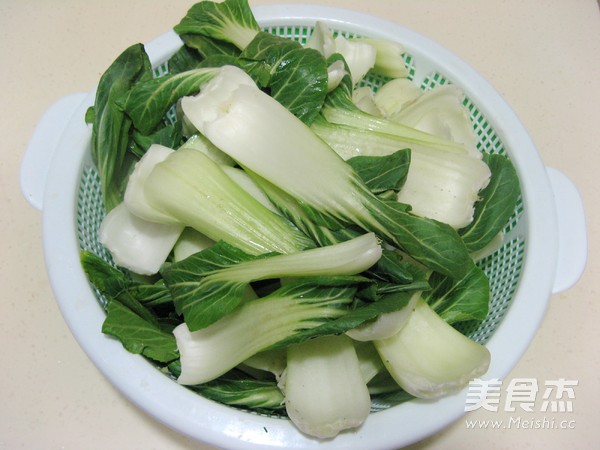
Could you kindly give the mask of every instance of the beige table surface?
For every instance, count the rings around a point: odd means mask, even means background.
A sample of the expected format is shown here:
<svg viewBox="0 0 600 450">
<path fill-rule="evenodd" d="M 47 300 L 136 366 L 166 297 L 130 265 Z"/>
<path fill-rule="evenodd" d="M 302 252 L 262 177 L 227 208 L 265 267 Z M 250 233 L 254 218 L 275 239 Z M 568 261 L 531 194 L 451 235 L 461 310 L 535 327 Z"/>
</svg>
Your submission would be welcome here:
<svg viewBox="0 0 600 450">
<path fill-rule="evenodd" d="M 86 1 L 78 0 L 0 0 L 0 235 L 2 254 L 0 261 L 0 364 L 0 449 L 212 449 L 169 430 L 133 406 L 104 379 L 75 342 L 57 309 L 45 272 L 40 231 L 41 215 L 22 198 L 19 186 L 19 166 L 25 147 L 40 117 L 53 102 L 68 93 L 91 90 L 106 67 L 129 44 L 148 41 L 170 28 L 182 17 L 193 1 L 121 0 Z M 561 378 L 579 381 L 569 415 L 534 412 L 521 414 L 526 420 L 569 420 L 567 429 L 548 429 L 543 424 L 537 429 L 468 429 L 464 419 L 414 447 L 428 449 L 488 449 L 495 448 L 600 449 L 600 360 L 598 345 L 600 340 L 598 284 L 600 269 L 598 258 L 600 218 L 597 206 L 600 159 L 600 16 L 597 0 L 430 1 L 426 0 L 331 0 L 327 3 L 385 17 L 436 40 L 465 60 L 491 82 L 506 99 L 528 129 L 546 165 L 558 168 L 574 180 L 585 202 L 589 237 L 589 258 L 586 272 L 575 287 L 550 299 L 548 313 L 536 337 L 510 378 L 534 378 L 540 383 Z M 510 421 L 515 413 L 479 410 L 467 415 L 469 419 Z M 276 3 L 256 0 L 254 4 Z"/>
</svg>

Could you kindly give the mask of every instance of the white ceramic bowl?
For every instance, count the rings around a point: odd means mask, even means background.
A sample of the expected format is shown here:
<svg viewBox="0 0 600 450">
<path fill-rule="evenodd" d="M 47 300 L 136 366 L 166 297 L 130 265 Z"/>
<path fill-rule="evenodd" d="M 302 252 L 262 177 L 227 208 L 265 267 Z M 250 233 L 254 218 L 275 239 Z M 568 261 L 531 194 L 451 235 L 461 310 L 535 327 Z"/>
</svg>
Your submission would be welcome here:
<svg viewBox="0 0 600 450">
<path fill-rule="evenodd" d="M 21 173 L 22 189 L 30 204 L 43 211 L 43 240 L 48 273 L 59 307 L 74 336 L 90 358 L 115 387 L 151 416 L 182 433 L 216 446 L 234 449 L 254 449 L 270 447 L 335 449 L 391 449 L 411 444 L 437 432 L 464 415 L 466 391 L 434 402 L 413 401 L 373 413 L 360 429 L 323 442 L 303 436 L 288 420 L 251 414 L 207 400 L 172 381 L 143 358 L 129 353 L 115 340 L 100 332 L 105 315 L 80 266 L 77 207 L 82 171 L 90 165 L 90 130 L 83 121 L 84 113 L 94 100 L 94 92 L 72 94 L 58 101 L 41 120 L 24 157 Z M 484 340 L 493 357 L 486 379 L 503 378 L 515 366 L 533 337 L 544 315 L 550 294 L 571 287 L 582 272 L 586 257 L 586 240 L 581 201 L 574 186 L 562 173 L 544 166 L 524 127 L 497 92 L 478 74 L 455 56 L 437 44 L 394 23 L 350 11 L 318 6 L 280 5 L 253 8 L 261 26 L 312 26 L 317 19 L 328 21 L 337 30 L 399 41 L 415 59 L 414 79 L 419 81 L 435 71 L 459 85 L 485 118 L 517 168 L 522 186 L 522 210 L 511 234 L 518 242 L 519 263 L 523 266 L 512 276 L 510 298 L 488 330 Z M 181 43 L 173 32 L 161 36 L 146 46 L 153 63 L 161 64 Z"/>
</svg>

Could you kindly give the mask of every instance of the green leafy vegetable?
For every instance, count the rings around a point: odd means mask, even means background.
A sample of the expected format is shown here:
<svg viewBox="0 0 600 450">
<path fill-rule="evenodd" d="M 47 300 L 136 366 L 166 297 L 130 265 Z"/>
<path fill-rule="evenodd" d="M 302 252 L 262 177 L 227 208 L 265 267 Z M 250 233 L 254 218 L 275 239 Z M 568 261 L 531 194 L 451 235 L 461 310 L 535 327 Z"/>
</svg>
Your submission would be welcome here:
<svg viewBox="0 0 600 450">
<path fill-rule="evenodd" d="M 520 189 L 518 176 L 514 167 L 509 159 L 501 155 L 486 155 L 486 160 L 492 173 L 490 182 L 480 195 L 481 199 L 475 206 L 475 212 L 473 222 L 460 231 L 461 236 L 470 252 L 474 252 L 482 249 L 504 228 L 513 213 L 520 196 Z"/>
<path fill-rule="evenodd" d="M 169 108 L 175 104 L 177 100 L 183 96 L 197 93 L 201 85 L 209 80 L 218 73 L 218 68 L 200 68 L 171 75 L 167 75 L 137 83 L 129 92 L 123 108 L 132 120 L 135 126 L 141 133 L 146 134 L 151 133 L 161 121 Z"/>
<path fill-rule="evenodd" d="M 123 304 L 117 301 L 110 301 L 106 307 L 107 315 L 102 327 L 102 332 L 117 337 L 122 343 L 125 348 L 132 353 L 143 355 L 158 362 L 167 363 L 178 358 L 179 356 L 175 339 L 170 331 L 164 330 L 147 320 L 145 320 Z"/>
<path fill-rule="evenodd" d="M 179 34 L 198 34 L 231 43 L 242 50 L 252 41 L 260 29 L 248 4 L 247 0 L 227 0 L 220 2 L 202 1 L 193 5 L 188 11 L 185 17 L 173 29 Z"/>
<path fill-rule="evenodd" d="M 93 108 L 93 124 L 92 129 L 91 152 L 92 159 L 98 170 L 102 183 L 103 197 L 106 209 L 110 210 L 121 202 L 128 175 L 136 160 L 127 151 L 130 139 L 129 135 L 132 124 L 130 119 L 123 111 L 120 105 L 128 93 L 130 88 L 138 81 L 152 78 L 151 66 L 142 44 L 136 44 L 126 49 L 111 65 L 102 76 L 99 82 Z"/>
<path fill-rule="evenodd" d="M 429 283 L 432 287 L 431 291 L 425 292 L 423 296 L 440 317 L 449 323 L 455 323 L 461 321 L 474 320 L 483 321 L 487 316 L 489 308 L 489 281 L 482 269 L 473 264 L 465 277 L 459 280 L 453 280 L 434 273 L 429 279 Z"/>
<path fill-rule="evenodd" d="M 203 58 L 207 59 L 212 57 L 225 56 L 237 58 L 241 52 L 235 45 L 224 41 L 217 40 L 198 34 L 181 34 L 180 36 L 185 44 L 181 49 L 186 49 L 189 53 L 192 49 L 201 56 L 200 60 Z M 189 62 L 186 68 L 190 67 Z"/>
<path fill-rule="evenodd" d="M 156 129 L 151 134 L 147 135 L 142 134 L 139 130 L 134 130 L 132 134 L 132 139 L 129 150 L 137 159 L 142 158 L 148 149 L 154 144 L 158 144 L 166 147 L 173 148 L 179 147 L 183 138 L 182 122 L 178 122 L 172 125 L 165 125 Z"/>
<path fill-rule="evenodd" d="M 266 297 L 245 302 L 231 314 L 205 328 L 192 332 L 183 324 L 174 330 L 181 359 L 182 372 L 178 379 L 181 384 L 198 384 L 209 381 L 223 374 L 258 352 L 277 347 L 284 341 L 288 344 L 292 341 L 300 342 L 308 338 L 301 331 L 314 329 L 325 323 L 345 314 L 353 302 L 354 287 L 344 286 L 323 286 L 323 279 L 317 282 L 306 281 L 285 285 Z M 312 336 L 320 335 L 315 332 Z"/>
<path fill-rule="evenodd" d="M 92 124 L 92 157 L 100 175 L 107 214 L 99 236 L 118 268 L 88 251 L 81 251 L 81 265 L 108 313 L 101 331 L 118 339 L 128 351 L 145 356 L 195 392 L 222 403 L 259 412 L 287 414 L 301 431 L 316 437 L 331 437 L 360 425 L 370 411 L 370 395 L 385 393 L 400 402 L 416 397 L 437 398 L 464 387 L 472 377 L 483 375 L 490 362 L 489 350 L 460 333 L 453 325 L 484 321 L 489 311 L 490 281 L 473 259 L 499 238 L 519 199 L 518 176 L 508 157 L 480 154 L 460 89 L 450 85 L 423 92 L 407 78 L 384 80 L 377 93 L 358 83 L 369 72 L 389 77 L 408 77 L 401 44 L 364 37 L 347 37 L 318 22 L 306 45 L 261 30 L 246 0 L 202 1 L 194 5 L 174 28 L 184 44 L 167 60 L 168 74 L 155 77 L 142 44 L 126 48 L 100 79 L 95 105 L 87 111 L 85 121 Z"/>
<path fill-rule="evenodd" d="M 223 72 L 208 83 L 228 83 L 229 95 L 222 91 L 216 96 L 211 88 L 188 101 L 182 100 L 182 109 L 193 124 L 218 147 L 244 167 L 280 188 L 307 208 L 312 209 L 322 216 L 356 225 L 367 231 L 373 231 L 404 250 L 420 262 L 442 273 L 459 278 L 463 275 L 471 260 L 462 241 L 453 229 L 445 224 L 412 215 L 375 197 L 346 163 L 325 144 L 311 132 L 309 128 L 271 97 L 248 83 L 233 84 L 226 81 L 230 74 Z"/>
<path fill-rule="evenodd" d="M 263 86 L 268 86 L 271 96 L 304 122 L 310 124 L 318 114 L 327 94 L 327 62 L 319 52 L 302 46 L 297 42 L 261 31 L 244 50 L 239 57 L 260 62 L 250 74 L 262 81 Z"/>
<path fill-rule="evenodd" d="M 199 385 L 191 386 L 192 389 L 200 393 L 205 397 L 225 404 L 248 408 L 258 412 L 265 412 L 278 411 L 284 409 L 284 395 L 278 387 L 276 382 L 271 380 L 258 380 L 241 376 L 238 371 L 231 371 L 215 380 Z"/>
<path fill-rule="evenodd" d="M 268 279 L 291 277 L 338 276 L 357 274 L 371 267 L 380 257 L 381 249 L 374 235 L 367 234 L 346 242 L 330 246 L 312 249 L 287 255 L 263 255 L 259 257 L 253 257 L 223 243 L 193 255 L 179 262 L 167 265 L 161 272 L 167 285 L 173 294 L 175 304 L 179 312 L 183 314 L 189 329 L 194 331 L 212 324 L 234 310 L 243 300 L 251 282 Z"/>
<path fill-rule="evenodd" d="M 387 156 L 357 156 L 352 158 L 347 161 L 353 168 L 372 193 L 379 194 L 391 190 L 396 192 L 400 190 L 406 180 L 410 164 L 410 149 L 403 149 L 391 154 Z"/>
</svg>

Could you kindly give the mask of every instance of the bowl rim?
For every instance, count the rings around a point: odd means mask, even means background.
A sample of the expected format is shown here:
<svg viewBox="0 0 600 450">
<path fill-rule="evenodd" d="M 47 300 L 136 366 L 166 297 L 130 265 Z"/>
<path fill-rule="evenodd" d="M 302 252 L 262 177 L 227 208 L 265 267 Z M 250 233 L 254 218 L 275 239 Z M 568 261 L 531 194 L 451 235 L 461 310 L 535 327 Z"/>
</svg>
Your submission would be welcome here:
<svg viewBox="0 0 600 450">
<path fill-rule="evenodd" d="M 363 426 L 355 431 L 343 433 L 333 440 L 319 441 L 303 435 L 287 420 L 248 413 L 205 399 L 172 381 L 140 356 L 130 354 L 115 340 L 100 332 L 104 314 L 80 266 L 76 216 L 78 189 L 84 163 L 89 160 L 90 127 L 82 120 L 95 95 L 92 90 L 67 125 L 50 166 L 44 197 L 42 226 L 45 261 L 52 289 L 64 319 L 81 347 L 107 379 L 134 404 L 159 421 L 185 435 L 221 448 L 252 449 L 271 447 L 341 449 L 376 449 L 396 448 L 417 442 L 441 430 L 464 415 L 466 390 L 434 402 L 414 401 L 371 414 Z M 419 60 L 435 61 L 436 68 L 463 89 L 488 119 L 506 146 L 521 179 L 523 200 L 526 208 L 522 221 L 529 232 L 525 245 L 524 266 L 512 305 L 486 345 L 492 354 L 492 363 L 485 377 L 503 379 L 517 363 L 531 342 L 545 314 L 555 275 L 557 250 L 547 242 L 554 242 L 558 234 L 556 214 L 550 184 L 542 161 L 524 126 L 497 91 L 480 75 L 451 52 L 430 39 L 394 22 L 362 13 L 335 7 L 295 4 L 258 5 L 252 8 L 260 25 L 269 26 L 284 23 L 302 25 L 313 24 L 315 20 L 325 20 L 341 30 L 359 31 L 369 35 L 398 41 Z M 178 38 L 171 30 L 146 45 L 152 61 L 158 64 L 165 60 L 178 42 Z M 431 417 L 432 407 L 436 413 L 435 421 Z M 520 333 L 515 340 L 515 330 Z"/>
</svg>

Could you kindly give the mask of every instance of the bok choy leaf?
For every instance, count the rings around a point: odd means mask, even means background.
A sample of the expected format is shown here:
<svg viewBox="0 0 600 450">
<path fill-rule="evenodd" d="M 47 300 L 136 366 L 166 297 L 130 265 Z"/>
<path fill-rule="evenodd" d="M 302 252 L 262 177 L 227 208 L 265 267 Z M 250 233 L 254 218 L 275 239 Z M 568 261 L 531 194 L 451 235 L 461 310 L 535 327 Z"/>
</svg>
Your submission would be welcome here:
<svg viewBox="0 0 600 450">
<path fill-rule="evenodd" d="M 511 161 L 503 155 L 486 155 L 485 159 L 491 170 L 491 177 L 490 182 L 486 188 L 482 190 L 479 202 L 475 204 L 474 220 L 464 229 L 458 231 L 470 252 L 474 252 L 484 248 L 503 230 L 513 213 L 520 196 L 520 187 L 517 173 Z"/>
<path fill-rule="evenodd" d="M 205 397 L 219 402 L 228 405 L 236 406 L 250 409 L 257 412 L 267 412 L 278 411 L 284 409 L 284 397 L 276 382 L 272 380 L 259 380 L 241 376 L 239 371 L 233 370 L 215 380 L 202 384 L 190 386 L 190 388 Z"/>
<path fill-rule="evenodd" d="M 246 0 L 226 0 L 222 2 L 202 1 L 195 4 L 189 9 L 185 17 L 173 29 L 179 34 L 198 34 L 233 44 L 242 51 L 261 30 Z"/>
<path fill-rule="evenodd" d="M 170 329 L 166 330 L 144 319 L 118 301 L 109 301 L 106 309 L 107 313 L 107 317 L 102 326 L 102 332 L 117 337 L 128 351 L 135 354 L 140 354 L 158 362 L 165 363 L 171 362 L 179 357 L 176 341 Z"/>
<path fill-rule="evenodd" d="M 132 86 L 138 81 L 150 79 L 152 75 L 151 65 L 143 46 L 139 44 L 135 44 L 124 50 L 103 74 L 97 87 L 95 101 L 93 106 L 86 116 L 86 120 L 92 120 L 91 156 L 100 176 L 105 207 L 109 211 L 121 202 L 129 173 L 136 160 L 128 151 L 130 140 L 131 120 L 124 112 L 121 105 Z"/>
<path fill-rule="evenodd" d="M 180 97 L 197 93 L 201 84 L 208 81 L 218 73 L 218 68 L 199 68 L 175 74 L 170 74 L 137 83 L 129 92 L 124 107 L 126 112 L 132 120 L 135 127 L 143 134 L 149 134 L 162 121 L 169 108 L 175 104 Z"/>
</svg>

